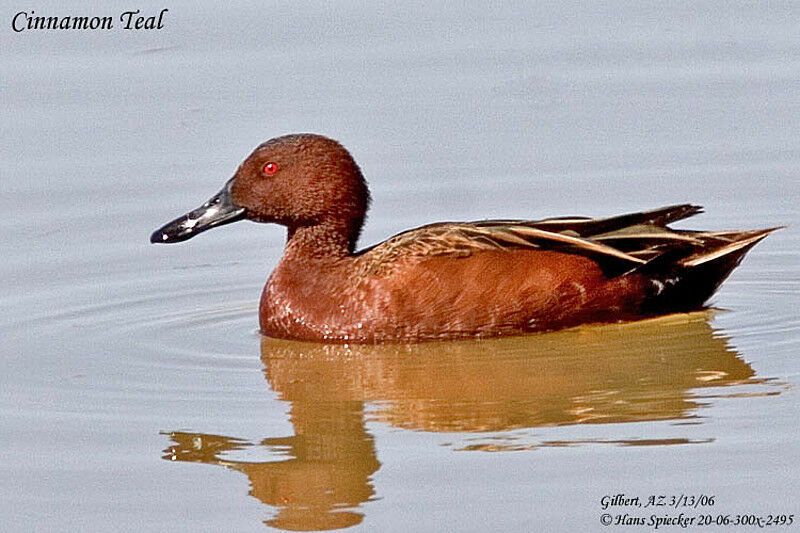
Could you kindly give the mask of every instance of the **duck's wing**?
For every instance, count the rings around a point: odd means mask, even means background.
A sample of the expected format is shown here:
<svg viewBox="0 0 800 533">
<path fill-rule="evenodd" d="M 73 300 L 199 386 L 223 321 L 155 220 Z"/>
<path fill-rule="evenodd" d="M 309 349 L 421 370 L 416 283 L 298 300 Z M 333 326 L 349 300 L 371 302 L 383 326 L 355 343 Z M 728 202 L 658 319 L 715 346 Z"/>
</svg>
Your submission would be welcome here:
<svg viewBox="0 0 800 533">
<path fill-rule="evenodd" d="M 612 276 L 644 268 L 655 261 L 660 262 L 668 258 L 670 262 L 691 266 L 737 250 L 750 247 L 773 230 L 729 232 L 699 232 L 669 229 L 666 224 L 700 213 L 702 208 L 687 203 L 653 210 L 600 219 L 581 217 L 565 217 L 532 221 L 520 220 L 488 220 L 468 222 L 447 222 L 431 224 L 398 234 L 375 246 L 359 252 L 360 272 L 365 275 L 386 274 L 406 260 L 445 255 L 462 257 L 489 250 L 543 249 L 583 255 L 595 260 L 603 271 Z"/>
<path fill-rule="evenodd" d="M 670 223 L 687 218 L 703 212 L 703 207 L 690 204 L 679 204 L 645 211 L 620 215 L 612 217 L 595 219 L 586 217 L 562 217 L 526 222 L 532 226 L 554 232 L 571 232 L 582 237 L 588 237 L 627 229 L 632 227 L 649 226 L 663 229 Z M 490 223 L 504 221 L 486 221 Z"/>
</svg>

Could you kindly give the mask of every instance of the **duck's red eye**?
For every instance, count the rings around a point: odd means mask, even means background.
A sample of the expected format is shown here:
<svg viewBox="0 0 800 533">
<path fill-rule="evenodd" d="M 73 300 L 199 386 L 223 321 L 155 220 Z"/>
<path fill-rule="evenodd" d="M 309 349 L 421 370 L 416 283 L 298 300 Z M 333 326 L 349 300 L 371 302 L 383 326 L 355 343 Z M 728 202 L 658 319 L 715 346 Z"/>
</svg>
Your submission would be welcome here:
<svg viewBox="0 0 800 533">
<path fill-rule="evenodd" d="M 272 162 L 269 162 L 264 165 L 263 170 L 264 174 L 268 176 L 271 176 L 275 174 L 278 170 L 278 165 Z"/>
</svg>

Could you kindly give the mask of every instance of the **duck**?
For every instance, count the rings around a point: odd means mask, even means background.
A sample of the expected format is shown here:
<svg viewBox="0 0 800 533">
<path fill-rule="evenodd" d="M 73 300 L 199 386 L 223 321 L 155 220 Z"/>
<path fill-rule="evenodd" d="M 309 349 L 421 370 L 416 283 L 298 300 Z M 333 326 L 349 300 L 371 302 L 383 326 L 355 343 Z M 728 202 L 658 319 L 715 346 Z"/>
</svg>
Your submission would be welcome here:
<svg viewBox="0 0 800 533">
<path fill-rule="evenodd" d="M 221 190 L 201 206 L 164 225 L 150 236 L 151 243 L 179 243 L 215 227 L 243 220 L 284 225 L 288 232 L 283 255 L 262 290 L 258 311 L 261 334 L 275 338 L 338 343 L 401 343 L 539 333 L 587 324 L 623 322 L 700 309 L 752 247 L 778 228 L 737 231 L 692 231 L 667 226 L 702 212 L 700 205 L 682 204 L 604 218 L 572 216 L 531 220 L 496 219 L 467 222 L 438 222 L 405 231 L 367 248 L 355 249 L 370 202 L 369 188 L 356 161 L 342 144 L 325 136 L 310 133 L 283 135 L 260 144 L 242 163 Z"/>
</svg>

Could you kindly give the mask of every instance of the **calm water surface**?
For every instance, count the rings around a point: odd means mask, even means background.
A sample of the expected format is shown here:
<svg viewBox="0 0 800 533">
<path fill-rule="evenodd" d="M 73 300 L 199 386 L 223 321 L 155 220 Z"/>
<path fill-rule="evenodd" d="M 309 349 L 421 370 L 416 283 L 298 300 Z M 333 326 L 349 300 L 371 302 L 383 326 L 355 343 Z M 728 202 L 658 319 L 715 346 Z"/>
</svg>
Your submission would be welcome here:
<svg viewBox="0 0 800 533">
<path fill-rule="evenodd" d="M 8 531 L 247 531 L 351 528 L 374 531 L 602 531 L 600 499 L 606 495 L 713 495 L 713 514 L 793 514 L 799 524 L 800 321 L 797 310 L 800 287 L 800 12 L 794 4 L 692 2 L 662 10 L 630 2 L 532 7 L 524 2 L 495 8 L 345 4 L 305 4 L 172 7 L 160 33 L 2 32 L 0 186 L 6 214 L 0 218 L 2 372 L 0 378 L 0 517 Z M 684 226 L 729 229 L 790 225 L 757 246 L 712 301 L 713 310 L 646 321 L 499 340 L 390 346 L 335 346 L 263 339 L 256 330 L 259 289 L 282 253 L 283 229 L 244 222 L 214 230 L 180 246 L 148 245 L 149 232 L 214 194 L 256 143 L 295 130 L 336 136 L 350 148 L 371 184 L 374 205 L 361 243 L 366 246 L 407 228 L 438 220 L 610 214 L 688 201 L 706 205 L 707 212 Z M 41 15 L 120 13 L 131 6 L 63 8 L 46 2 L 34 8 Z M 144 2 L 140 9 L 157 13 L 165 6 Z M 0 15 L 4 25 L 16 10 L 4 7 Z M 653 514 L 628 508 L 610 513 Z"/>
</svg>

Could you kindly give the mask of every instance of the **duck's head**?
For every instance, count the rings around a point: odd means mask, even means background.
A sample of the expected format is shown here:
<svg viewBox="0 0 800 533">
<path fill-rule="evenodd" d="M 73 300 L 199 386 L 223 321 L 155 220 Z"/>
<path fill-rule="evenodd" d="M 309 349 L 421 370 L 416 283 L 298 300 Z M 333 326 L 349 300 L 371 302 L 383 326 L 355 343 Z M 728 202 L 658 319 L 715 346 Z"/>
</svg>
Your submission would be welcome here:
<svg viewBox="0 0 800 533">
<path fill-rule="evenodd" d="M 354 245 L 364 220 L 369 200 L 368 189 L 359 168 L 347 150 L 334 140 L 316 134 L 293 134 L 272 139 L 257 147 L 220 191 L 200 207 L 170 222 L 153 233 L 150 239 L 152 243 L 172 243 L 184 241 L 208 229 L 246 218 L 258 222 L 273 222 L 287 226 L 292 231 L 305 226 L 327 225 L 344 233 Z"/>
</svg>

